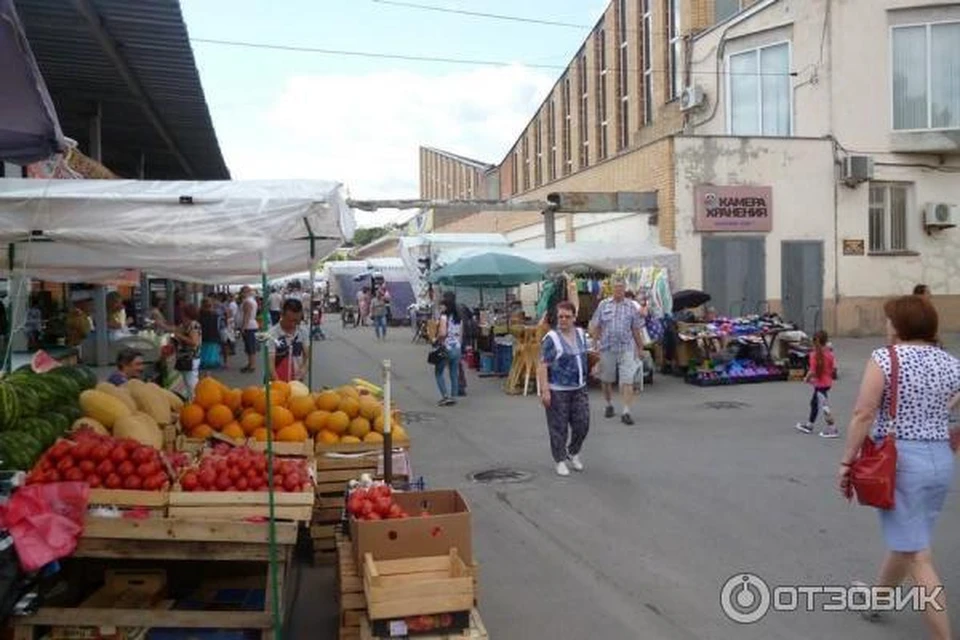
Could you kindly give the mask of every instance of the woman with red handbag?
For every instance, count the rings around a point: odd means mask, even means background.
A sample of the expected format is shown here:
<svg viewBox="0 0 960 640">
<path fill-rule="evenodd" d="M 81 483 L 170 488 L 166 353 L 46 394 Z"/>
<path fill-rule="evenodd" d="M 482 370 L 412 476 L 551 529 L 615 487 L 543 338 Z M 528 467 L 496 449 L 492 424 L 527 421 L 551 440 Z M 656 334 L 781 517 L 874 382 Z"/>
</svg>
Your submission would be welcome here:
<svg viewBox="0 0 960 640">
<path fill-rule="evenodd" d="M 855 490 L 860 504 L 878 507 L 883 535 L 888 551 L 874 586 L 894 589 L 908 578 L 930 595 L 943 585 L 933 563 L 931 544 L 933 530 L 953 479 L 954 463 L 949 426 L 950 409 L 960 401 L 960 360 L 937 347 L 938 315 L 930 301 L 920 296 L 906 296 L 888 301 L 885 306 L 888 338 L 892 346 L 874 351 L 866 367 L 838 474 L 841 491 L 849 498 Z M 936 598 L 942 607 L 927 606 L 924 617 L 933 638 L 947 640 L 952 637 L 943 592 Z M 865 617 L 872 619 L 878 616 L 872 612 Z"/>
</svg>

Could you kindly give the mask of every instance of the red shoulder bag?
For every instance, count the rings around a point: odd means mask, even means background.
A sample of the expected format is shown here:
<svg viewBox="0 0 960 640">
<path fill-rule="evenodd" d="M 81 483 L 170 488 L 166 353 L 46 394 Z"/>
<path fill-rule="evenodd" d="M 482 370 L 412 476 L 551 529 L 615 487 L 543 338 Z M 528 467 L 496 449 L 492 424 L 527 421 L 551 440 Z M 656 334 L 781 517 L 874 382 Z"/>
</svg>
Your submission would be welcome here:
<svg viewBox="0 0 960 640">
<path fill-rule="evenodd" d="M 889 346 L 888 351 L 891 362 L 889 416 L 887 432 L 880 444 L 875 444 L 870 436 L 866 437 L 856 460 L 851 463 L 850 476 L 846 491 L 847 498 L 851 499 L 854 491 L 860 504 L 886 510 L 893 509 L 895 504 L 895 485 L 897 458 L 895 423 L 899 391 L 899 360 L 895 347 Z"/>
</svg>

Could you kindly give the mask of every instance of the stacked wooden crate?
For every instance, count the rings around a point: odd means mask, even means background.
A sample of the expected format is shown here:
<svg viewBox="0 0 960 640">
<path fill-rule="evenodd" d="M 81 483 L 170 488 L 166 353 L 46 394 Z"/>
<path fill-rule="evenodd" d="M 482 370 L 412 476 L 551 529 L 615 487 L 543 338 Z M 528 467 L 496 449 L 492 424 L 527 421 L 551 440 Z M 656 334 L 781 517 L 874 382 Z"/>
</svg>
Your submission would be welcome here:
<svg viewBox="0 0 960 640">
<path fill-rule="evenodd" d="M 364 474 L 376 475 L 380 452 L 372 445 L 319 445 L 316 451 L 316 498 L 311 527 L 315 561 L 319 563 L 331 563 L 335 560 L 337 552 L 335 534 L 340 523 L 345 502 L 344 496 L 350 481 L 358 479 Z"/>
<path fill-rule="evenodd" d="M 363 581 L 358 569 L 352 544 L 349 539 L 341 534 L 337 534 L 335 542 L 336 548 L 337 570 L 337 585 L 339 616 L 339 640 L 358 640 L 361 636 L 360 626 L 366 612 L 366 600 L 363 588 Z"/>
</svg>

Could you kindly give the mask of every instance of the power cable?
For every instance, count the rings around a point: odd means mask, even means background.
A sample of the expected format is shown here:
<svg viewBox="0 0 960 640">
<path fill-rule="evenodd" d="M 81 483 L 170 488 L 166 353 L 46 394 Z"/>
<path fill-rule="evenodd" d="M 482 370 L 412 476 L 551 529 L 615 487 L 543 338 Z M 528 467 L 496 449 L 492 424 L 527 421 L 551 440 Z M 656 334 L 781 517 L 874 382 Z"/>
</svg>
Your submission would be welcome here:
<svg viewBox="0 0 960 640">
<path fill-rule="evenodd" d="M 371 0 L 376 3 L 420 10 L 482 18 L 560 27 L 576 29 L 593 29 L 591 25 L 580 24 L 510 15 L 465 10 L 446 7 L 394 0 Z"/>
<path fill-rule="evenodd" d="M 335 49 L 229 40 L 201 38 L 189 38 L 193 42 L 218 45 L 292 52 L 379 59 L 389 59 L 419 62 L 431 62 L 479 66 L 502 67 L 520 66 L 533 69 L 544 69 L 564 71 L 570 69 L 572 65 L 556 65 L 537 63 L 513 62 L 431 56 Z M 766 72 L 735 73 L 710 71 L 691 71 L 691 75 L 724 76 L 749 76 L 753 77 L 770 76 L 798 76 L 797 72 L 776 73 Z M 661 69 L 649 69 L 653 73 L 668 73 L 668 71 Z M 628 66 L 627 72 L 638 72 L 639 68 Z M 611 66 L 606 73 L 615 74 L 617 69 Z"/>
</svg>

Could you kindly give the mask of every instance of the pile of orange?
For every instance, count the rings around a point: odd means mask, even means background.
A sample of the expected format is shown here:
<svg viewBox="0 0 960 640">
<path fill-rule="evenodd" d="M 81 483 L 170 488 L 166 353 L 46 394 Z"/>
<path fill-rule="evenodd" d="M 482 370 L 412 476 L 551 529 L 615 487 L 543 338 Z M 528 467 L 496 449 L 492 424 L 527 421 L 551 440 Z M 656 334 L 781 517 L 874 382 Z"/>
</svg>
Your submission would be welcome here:
<svg viewBox="0 0 960 640">
<path fill-rule="evenodd" d="M 349 443 L 374 443 L 383 441 L 384 418 L 383 405 L 365 390 L 348 386 L 311 394 L 301 383 L 272 382 L 270 389 L 270 416 L 275 440 L 283 442 L 304 442 L 313 437 L 316 441 L 328 444 Z M 227 387 L 212 377 L 206 377 L 198 383 L 193 402 L 184 406 L 180 413 L 181 428 L 190 438 L 207 438 L 214 432 L 236 439 L 254 438 L 259 441 L 266 441 L 268 416 L 266 389 L 253 385 L 242 390 Z M 407 441 L 408 437 L 395 411 L 392 422 L 393 439 L 399 443 Z"/>
</svg>

